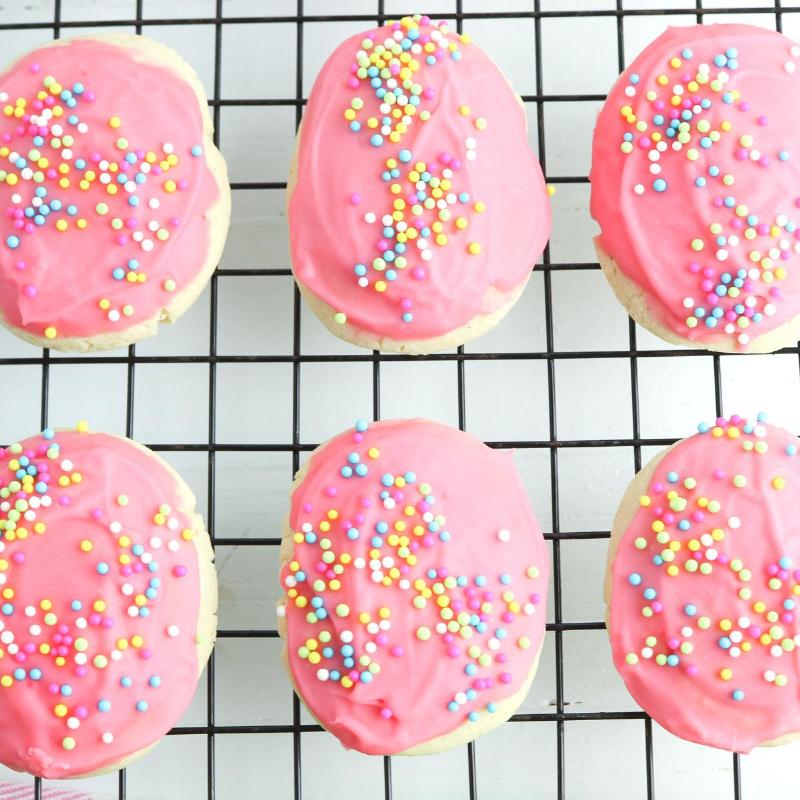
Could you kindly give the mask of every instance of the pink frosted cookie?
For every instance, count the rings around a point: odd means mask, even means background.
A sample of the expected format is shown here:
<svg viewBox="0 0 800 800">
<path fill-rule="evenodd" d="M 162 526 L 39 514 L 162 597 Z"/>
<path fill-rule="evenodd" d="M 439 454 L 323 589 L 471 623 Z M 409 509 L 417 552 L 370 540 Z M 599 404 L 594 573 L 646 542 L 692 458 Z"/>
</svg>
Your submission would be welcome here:
<svg viewBox="0 0 800 800">
<path fill-rule="evenodd" d="M 424 16 L 413 16 L 347 39 L 328 59 L 314 85 L 306 109 L 288 185 L 291 256 L 295 278 L 309 306 L 335 335 L 364 347 L 411 353 L 427 353 L 460 345 L 495 326 L 518 299 L 547 240 L 550 229 L 550 208 L 541 169 L 527 142 L 525 109 L 498 68 L 468 37 Z"/>
<path fill-rule="evenodd" d="M 800 46 L 776 32 L 744 25 L 727 24 L 670 28 L 643 51 L 619 78 L 598 118 L 593 145 L 591 212 L 602 229 L 596 243 L 599 260 L 618 298 L 637 322 L 669 342 L 719 351 L 769 352 L 796 343 L 800 335 L 800 272 L 796 267 L 800 245 L 800 114 Z"/>
<path fill-rule="evenodd" d="M 166 45 L 138 36 L 117 33 L 53 42 L 18 59 L 0 78 L 0 203 L 3 213 L 0 228 L 0 322 L 32 344 L 67 351 L 103 350 L 124 346 L 156 333 L 159 322 L 173 321 L 183 314 L 204 288 L 221 255 L 230 216 L 230 193 L 225 165 L 212 140 L 212 125 L 203 88 L 191 67 Z"/>
<path fill-rule="evenodd" d="M 695 742 L 744 753 L 759 745 L 782 743 L 800 734 L 800 670 L 795 652 L 800 644 L 800 538 L 797 534 L 800 484 L 799 439 L 784 430 L 765 424 L 763 415 L 751 422 L 736 416 L 700 426 L 698 434 L 682 440 L 657 456 L 632 480 L 613 524 L 606 584 L 608 619 L 614 661 L 633 697 L 656 721 L 676 735 Z"/>
<path fill-rule="evenodd" d="M 102 773 L 124 766 L 154 745 L 177 721 L 189 703 L 214 642 L 217 588 L 210 543 L 189 488 L 165 462 L 135 442 L 105 434 L 91 434 L 82 423 L 75 432 L 45 430 L 42 434 L 0 450 L 0 763 L 50 779 Z"/>
<path fill-rule="evenodd" d="M 286 645 L 284 654 L 291 680 L 313 715 L 347 747 L 369 754 L 420 754 L 440 751 L 469 741 L 507 720 L 524 699 L 535 673 L 545 628 L 545 607 L 549 566 L 548 550 L 509 452 L 491 450 L 474 437 L 440 424 L 417 419 L 361 423 L 318 448 L 296 477 L 281 552 L 281 584 L 285 593 L 278 606 L 279 628 Z"/>
</svg>

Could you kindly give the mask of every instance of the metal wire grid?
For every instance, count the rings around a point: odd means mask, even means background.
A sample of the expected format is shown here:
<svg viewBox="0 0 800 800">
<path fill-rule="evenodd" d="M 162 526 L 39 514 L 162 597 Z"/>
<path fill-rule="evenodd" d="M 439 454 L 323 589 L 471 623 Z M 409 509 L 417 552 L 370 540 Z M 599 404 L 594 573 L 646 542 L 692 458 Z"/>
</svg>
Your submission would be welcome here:
<svg viewBox="0 0 800 800">
<path fill-rule="evenodd" d="M 636 471 L 641 467 L 641 447 L 671 445 L 670 438 L 642 438 L 639 430 L 638 359 L 712 355 L 716 414 L 722 414 L 721 355 L 692 350 L 637 350 L 636 327 L 629 319 L 629 350 L 563 351 L 555 350 L 551 277 L 554 271 L 599 269 L 595 262 L 551 262 L 549 247 L 537 269 L 543 272 L 546 343 L 545 351 L 515 352 L 455 352 L 413 358 L 419 361 L 451 361 L 457 372 L 458 420 L 461 430 L 466 428 L 465 362 L 473 360 L 545 360 L 547 367 L 549 439 L 487 442 L 491 447 L 547 449 L 550 458 L 552 531 L 544 535 L 552 542 L 554 602 L 554 619 L 546 628 L 554 634 L 556 665 L 556 705 L 553 713 L 529 713 L 512 716 L 512 723 L 556 722 L 557 799 L 566 798 L 564 723 L 598 720 L 641 720 L 645 739 L 646 798 L 655 798 L 652 721 L 644 712 L 610 712 L 578 713 L 565 710 L 563 632 L 604 629 L 603 621 L 563 622 L 562 610 L 561 542 L 565 540 L 605 539 L 609 531 L 562 531 L 559 522 L 558 452 L 561 448 L 631 447 Z M 207 444 L 172 443 L 152 446 L 159 451 L 197 451 L 207 453 L 207 526 L 215 546 L 280 546 L 280 537 L 215 539 L 215 455 L 222 451 L 292 452 L 292 473 L 299 467 L 300 453 L 317 445 L 301 442 L 300 425 L 301 366 L 317 362 L 366 362 L 372 365 L 372 414 L 379 420 L 381 363 L 410 360 L 408 356 L 394 354 L 312 355 L 301 353 L 299 291 L 294 286 L 292 355 L 217 355 L 218 281 L 227 277 L 291 276 L 289 267 L 277 269 L 218 268 L 210 281 L 210 331 L 207 356 L 139 356 L 131 345 L 126 356 L 60 357 L 57 364 L 127 364 L 126 435 L 134 436 L 134 393 L 137 364 L 208 364 L 209 376 Z M 178 18 L 143 18 L 143 0 L 135 0 L 134 19 L 62 21 L 62 0 L 53 0 L 53 19 L 39 23 L 5 23 L 0 20 L 0 30 L 39 29 L 57 38 L 70 28 L 133 26 L 138 33 L 151 26 L 209 25 L 214 27 L 214 65 L 212 110 L 217 144 L 220 136 L 220 109 L 229 106 L 294 106 L 296 127 L 300 122 L 304 106 L 303 63 L 304 24 L 309 22 L 362 21 L 367 25 L 386 21 L 384 0 L 378 0 L 375 15 L 305 15 L 303 0 L 297 0 L 295 16 L 224 16 L 223 0 L 216 0 L 214 17 Z M 292 442 L 253 444 L 221 444 L 216 441 L 217 364 L 224 363 L 287 363 L 292 363 Z M 558 439 L 555 369 L 556 361 L 577 358 L 628 359 L 630 368 L 632 439 Z M 296 24 L 295 98 L 232 99 L 220 97 L 221 77 L 222 25 L 287 22 Z M 535 104 L 540 162 L 550 184 L 586 184 L 587 176 L 547 176 L 545 137 L 547 103 L 604 100 L 601 94 L 545 94 L 543 90 L 542 20 L 547 18 L 612 17 L 616 18 L 618 67 L 624 69 L 624 17 L 687 14 L 687 8 L 623 9 L 623 0 L 616 0 L 614 10 L 542 10 L 540 0 L 532 0 L 531 10 L 463 12 L 463 0 L 456 0 L 456 11 L 429 12 L 431 16 L 455 20 L 459 32 L 465 20 L 496 18 L 534 19 L 536 94 L 522 96 L 524 103 Z M 216 735 L 290 733 L 293 739 L 293 797 L 298 800 L 303 796 L 302 734 L 321 731 L 318 725 L 302 724 L 300 702 L 294 695 L 291 725 L 217 725 L 215 715 L 215 667 L 213 654 L 206 672 L 207 696 L 206 725 L 173 728 L 169 735 L 205 735 L 207 742 L 207 799 L 216 798 L 215 741 Z M 770 7 L 703 9 L 702 0 L 695 0 L 694 13 L 699 24 L 712 15 L 740 13 L 766 15 L 780 32 L 783 12 L 800 12 L 800 6 L 785 6 L 778 0 Z M 38 356 L 0 359 L 0 366 L 41 365 L 41 427 L 47 427 L 51 357 L 47 348 Z M 466 746 L 469 800 L 478 799 L 479 743 Z M 220 638 L 276 638 L 276 629 L 220 629 Z M 383 757 L 383 785 L 374 796 L 393 797 L 392 758 Z M 284 190 L 285 182 L 233 182 L 233 190 Z M 732 755 L 732 798 L 743 800 L 739 755 Z M 118 772 L 118 800 L 127 798 L 126 770 Z M 42 781 L 36 778 L 33 789 L 34 800 L 42 799 Z M 782 349 L 781 353 L 800 354 L 800 346 Z"/>
</svg>

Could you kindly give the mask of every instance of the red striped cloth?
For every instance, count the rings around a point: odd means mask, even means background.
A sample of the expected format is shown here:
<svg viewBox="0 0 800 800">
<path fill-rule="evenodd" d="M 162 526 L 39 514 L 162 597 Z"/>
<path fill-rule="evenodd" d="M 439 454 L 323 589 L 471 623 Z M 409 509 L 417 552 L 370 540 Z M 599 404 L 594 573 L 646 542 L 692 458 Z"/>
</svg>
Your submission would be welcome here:
<svg viewBox="0 0 800 800">
<path fill-rule="evenodd" d="M 33 784 L 15 784 L 4 782 L 0 782 L 0 800 L 33 800 L 34 796 Z M 92 796 L 81 791 L 75 791 L 70 789 L 52 788 L 43 788 L 42 795 L 43 800 L 93 800 Z"/>
</svg>

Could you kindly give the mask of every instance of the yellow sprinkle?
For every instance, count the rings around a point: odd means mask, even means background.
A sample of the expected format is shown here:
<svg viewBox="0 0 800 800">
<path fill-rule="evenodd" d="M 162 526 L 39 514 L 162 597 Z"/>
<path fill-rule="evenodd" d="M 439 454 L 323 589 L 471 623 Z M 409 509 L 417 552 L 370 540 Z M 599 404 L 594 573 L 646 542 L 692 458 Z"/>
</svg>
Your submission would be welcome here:
<svg viewBox="0 0 800 800">
<path fill-rule="evenodd" d="M 468 252 L 472 255 L 478 255 L 481 251 L 481 245 L 477 242 L 470 242 L 467 248 Z"/>
<path fill-rule="evenodd" d="M 44 334 L 47 339 L 55 339 L 57 336 L 57 330 L 54 326 L 50 326 L 45 329 Z"/>
<path fill-rule="evenodd" d="M 471 112 L 471 110 L 469 106 L 465 105 L 461 105 L 458 110 L 459 110 L 459 113 L 463 116 L 468 116 Z"/>
</svg>

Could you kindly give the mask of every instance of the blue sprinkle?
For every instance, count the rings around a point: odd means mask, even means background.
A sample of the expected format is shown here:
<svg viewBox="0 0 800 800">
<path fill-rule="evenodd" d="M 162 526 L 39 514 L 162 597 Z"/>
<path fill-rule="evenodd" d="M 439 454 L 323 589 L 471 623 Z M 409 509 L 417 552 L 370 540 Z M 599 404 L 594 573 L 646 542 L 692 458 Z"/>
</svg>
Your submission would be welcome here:
<svg viewBox="0 0 800 800">
<path fill-rule="evenodd" d="M 9 235 L 6 240 L 7 246 L 11 249 L 16 249 L 20 243 L 20 239 L 15 235 Z"/>
<path fill-rule="evenodd" d="M 101 699 L 97 704 L 98 710 L 104 713 L 110 711 L 111 707 L 111 702 L 105 699 Z"/>
<path fill-rule="evenodd" d="M 697 607 L 693 604 L 690 603 L 685 605 L 684 610 L 685 614 L 690 617 L 695 616 L 697 612 Z"/>
<path fill-rule="evenodd" d="M 638 586 L 642 581 L 642 576 L 638 573 L 632 573 L 628 579 L 629 583 L 634 586 Z"/>
<path fill-rule="evenodd" d="M 373 134 L 370 138 L 370 144 L 375 147 L 380 147 L 383 142 L 383 137 L 379 134 Z"/>
<path fill-rule="evenodd" d="M 161 680 L 159 676 L 155 675 L 149 679 L 149 685 L 154 688 L 158 688 L 161 684 Z"/>
<path fill-rule="evenodd" d="M 146 712 L 148 709 L 148 704 L 146 700 L 141 700 L 136 703 L 136 710 L 140 712 Z"/>
<path fill-rule="evenodd" d="M 403 149 L 398 153 L 398 157 L 401 162 L 406 163 L 410 161 L 412 157 L 411 151 L 407 149 Z"/>
<path fill-rule="evenodd" d="M 743 690 L 737 689 L 732 692 L 732 696 L 733 700 L 738 702 L 743 700 L 745 696 Z"/>
<path fill-rule="evenodd" d="M 129 688 L 132 684 L 132 680 L 130 677 L 124 676 L 120 679 L 120 682 L 121 686 L 125 688 Z"/>
</svg>

